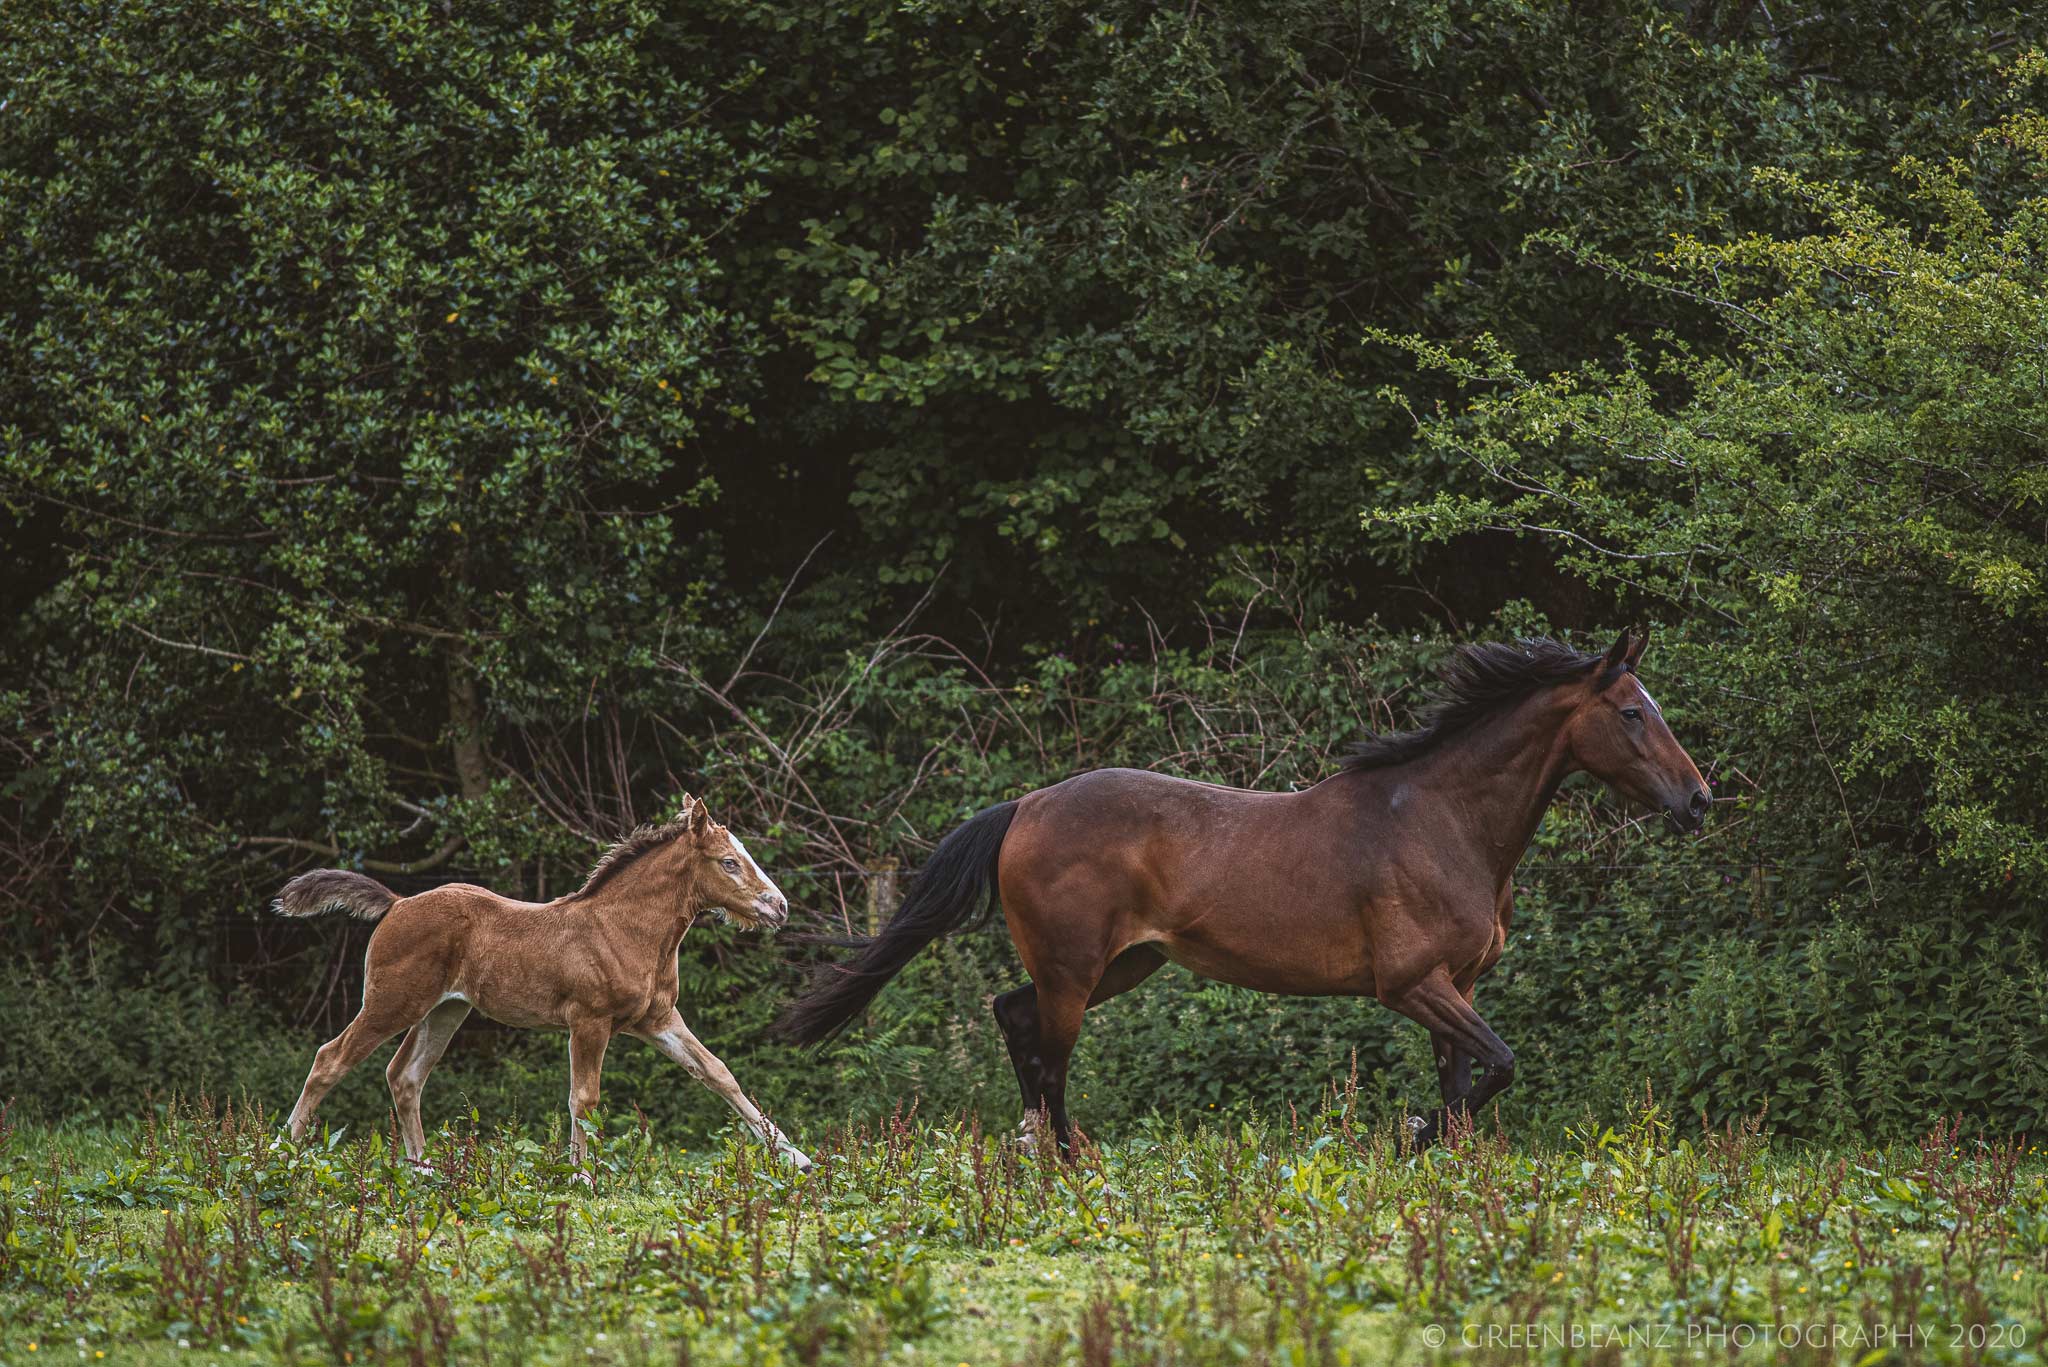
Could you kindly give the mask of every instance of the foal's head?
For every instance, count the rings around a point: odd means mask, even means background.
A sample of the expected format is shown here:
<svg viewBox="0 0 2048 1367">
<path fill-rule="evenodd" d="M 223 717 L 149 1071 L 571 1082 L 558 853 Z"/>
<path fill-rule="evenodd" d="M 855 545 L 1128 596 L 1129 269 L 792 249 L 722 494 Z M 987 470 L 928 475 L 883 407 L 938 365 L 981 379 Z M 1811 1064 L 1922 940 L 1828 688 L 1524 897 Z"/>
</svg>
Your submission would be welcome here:
<svg viewBox="0 0 2048 1367">
<path fill-rule="evenodd" d="M 1636 676 L 1636 666 L 1647 643 L 1647 636 L 1632 637 L 1624 631 L 1597 668 L 1588 674 L 1583 697 L 1567 724 L 1568 740 L 1577 764 L 1630 799 L 1661 810 L 1674 830 L 1686 833 L 1700 829 L 1712 798 L 1697 768 L 1668 727 L 1660 709 Z"/>
<path fill-rule="evenodd" d="M 698 911 L 720 910 L 749 927 L 778 927 L 786 921 L 789 909 L 786 897 L 754 860 L 736 835 L 710 819 L 704 802 L 693 800 L 680 820 L 685 830 L 677 841 L 679 857 L 690 861 Z"/>
</svg>

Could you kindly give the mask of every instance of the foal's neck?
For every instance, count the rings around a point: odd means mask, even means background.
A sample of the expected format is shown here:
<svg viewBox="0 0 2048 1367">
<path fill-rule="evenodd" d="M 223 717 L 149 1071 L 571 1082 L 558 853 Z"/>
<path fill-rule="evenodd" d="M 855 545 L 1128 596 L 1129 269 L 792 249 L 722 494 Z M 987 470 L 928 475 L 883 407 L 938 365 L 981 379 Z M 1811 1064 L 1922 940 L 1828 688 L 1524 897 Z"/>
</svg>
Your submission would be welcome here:
<svg viewBox="0 0 2048 1367">
<path fill-rule="evenodd" d="M 1548 687 L 1486 719 L 1448 741 L 1428 760 L 1434 776 L 1461 799 L 1454 805 L 1459 825 L 1483 854 L 1497 883 L 1506 883 L 1534 836 L 1561 782 L 1574 768 L 1564 730 L 1573 710 Z"/>
<path fill-rule="evenodd" d="M 594 891 L 579 898 L 586 910 L 604 926 L 635 941 L 649 941 L 671 953 L 693 922 L 698 911 L 694 880 L 687 871 L 690 866 L 686 861 L 680 871 L 673 860 L 688 861 L 688 851 L 665 848 L 648 854 L 621 868 Z"/>
</svg>

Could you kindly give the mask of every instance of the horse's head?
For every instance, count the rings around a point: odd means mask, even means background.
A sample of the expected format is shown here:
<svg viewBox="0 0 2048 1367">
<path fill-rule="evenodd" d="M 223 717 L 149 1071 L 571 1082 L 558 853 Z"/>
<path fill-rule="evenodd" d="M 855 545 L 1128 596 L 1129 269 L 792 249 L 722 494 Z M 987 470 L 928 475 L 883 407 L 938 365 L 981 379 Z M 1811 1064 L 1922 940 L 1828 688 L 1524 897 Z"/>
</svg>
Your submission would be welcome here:
<svg viewBox="0 0 2048 1367">
<path fill-rule="evenodd" d="M 1701 828 L 1712 796 L 1692 760 L 1670 730 L 1660 709 L 1639 680 L 1635 669 L 1647 643 L 1647 634 L 1637 638 L 1624 631 L 1585 685 L 1585 695 L 1567 724 L 1569 742 L 1575 762 L 1628 799 L 1662 811 L 1675 832 L 1692 832 Z"/>
<path fill-rule="evenodd" d="M 782 926 L 788 916 L 788 899 L 753 859 L 739 839 L 725 827 L 712 821 L 703 801 L 692 800 L 684 817 L 685 837 L 691 847 L 686 857 L 694 863 L 694 889 L 699 910 L 719 909 L 751 928 Z"/>
</svg>

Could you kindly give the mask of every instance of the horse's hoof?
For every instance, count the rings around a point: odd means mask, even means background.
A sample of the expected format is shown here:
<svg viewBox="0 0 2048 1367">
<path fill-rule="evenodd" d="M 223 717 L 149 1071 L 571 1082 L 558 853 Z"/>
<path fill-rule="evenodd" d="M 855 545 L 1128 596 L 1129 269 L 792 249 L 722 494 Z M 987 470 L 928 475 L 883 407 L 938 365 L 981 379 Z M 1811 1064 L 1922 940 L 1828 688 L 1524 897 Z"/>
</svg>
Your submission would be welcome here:
<svg viewBox="0 0 2048 1367">
<path fill-rule="evenodd" d="M 1428 1147 L 1434 1139 L 1434 1127 L 1425 1116 L 1408 1116 L 1405 1122 L 1411 1144 L 1418 1149 Z"/>
<path fill-rule="evenodd" d="M 815 1167 L 813 1160 L 799 1150 L 790 1148 L 783 1151 L 782 1156 L 797 1172 L 809 1172 Z"/>
</svg>

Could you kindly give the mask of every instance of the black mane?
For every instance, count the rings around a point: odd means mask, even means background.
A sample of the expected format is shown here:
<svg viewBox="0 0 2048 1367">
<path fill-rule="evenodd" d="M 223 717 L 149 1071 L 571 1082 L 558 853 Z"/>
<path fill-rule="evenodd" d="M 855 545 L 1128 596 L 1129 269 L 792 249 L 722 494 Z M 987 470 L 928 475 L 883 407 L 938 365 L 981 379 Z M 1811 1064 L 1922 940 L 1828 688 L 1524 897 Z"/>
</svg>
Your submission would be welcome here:
<svg viewBox="0 0 2048 1367">
<path fill-rule="evenodd" d="M 1339 764 L 1344 771 L 1382 768 L 1409 762 L 1494 714 L 1517 703 L 1539 688 L 1581 678 L 1603 665 L 1604 656 L 1581 652 L 1551 638 L 1525 638 L 1512 643 L 1498 642 L 1467 644 L 1457 647 L 1442 673 L 1443 687 L 1421 713 L 1422 724 L 1411 731 L 1362 739 L 1350 746 Z"/>
<path fill-rule="evenodd" d="M 591 895 L 620 871 L 651 850 L 666 844 L 687 832 L 691 809 L 686 805 L 683 812 L 668 822 L 641 825 L 616 842 L 601 855 L 581 887 L 570 897 L 577 898 Z"/>
</svg>

